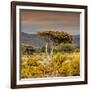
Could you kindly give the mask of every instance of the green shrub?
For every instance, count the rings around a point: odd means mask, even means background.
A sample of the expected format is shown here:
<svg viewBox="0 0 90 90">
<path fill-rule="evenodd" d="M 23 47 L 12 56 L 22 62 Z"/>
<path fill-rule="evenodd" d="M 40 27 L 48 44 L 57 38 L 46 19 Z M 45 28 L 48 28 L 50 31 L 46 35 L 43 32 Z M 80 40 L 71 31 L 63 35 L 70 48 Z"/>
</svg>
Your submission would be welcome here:
<svg viewBox="0 0 90 90">
<path fill-rule="evenodd" d="M 41 49 L 41 52 L 45 52 L 46 47 L 44 45 Z M 47 49 L 47 50 L 49 54 L 51 50 L 51 46 L 48 46 Z"/>
<path fill-rule="evenodd" d="M 55 51 L 60 52 L 70 52 L 68 53 L 73 52 L 75 52 L 73 51 L 79 52 L 79 48 L 77 48 L 77 46 L 73 44 L 67 43 L 62 43 L 58 45 L 55 49 Z"/>
<path fill-rule="evenodd" d="M 21 45 L 21 50 L 22 54 L 26 55 L 24 54 L 28 55 L 32 54 L 37 51 L 36 50 L 34 47 L 33 47 L 29 45 Z"/>
</svg>

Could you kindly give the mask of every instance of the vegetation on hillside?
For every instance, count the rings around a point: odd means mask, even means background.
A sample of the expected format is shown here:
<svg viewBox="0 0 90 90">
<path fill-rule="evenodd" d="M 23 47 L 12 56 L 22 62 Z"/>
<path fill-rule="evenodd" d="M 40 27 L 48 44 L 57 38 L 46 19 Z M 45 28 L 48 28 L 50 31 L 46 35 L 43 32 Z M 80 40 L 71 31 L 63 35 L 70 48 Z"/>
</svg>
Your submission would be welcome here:
<svg viewBox="0 0 90 90">
<path fill-rule="evenodd" d="M 47 31 L 43 32 L 38 32 L 38 36 L 39 35 L 45 39 L 47 43 L 49 43 L 49 41 L 51 41 L 54 43 L 50 45 L 51 44 L 47 44 L 40 48 L 35 47 L 30 45 L 21 45 L 21 78 L 37 78 L 54 77 L 58 77 L 75 76 L 79 76 L 80 74 L 80 50 L 79 46 L 78 46 L 74 44 L 72 44 L 72 38 L 70 34 L 69 36 L 69 34 L 65 32 L 51 31 Z"/>
<path fill-rule="evenodd" d="M 30 57 L 26 55 L 23 55 L 22 57 L 22 61 L 21 66 L 22 64 L 21 69 L 21 77 L 24 78 L 36 78 L 51 77 L 57 77 L 72 76 L 79 76 L 80 74 L 80 54 L 79 52 L 71 53 L 61 53 L 57 52 L 59 53 L 55 53 L 52 58 L 52 60 L 49 64 L 45 64 L 44 62 L 44 58 L 46 55 L 47 54 L 43 53 L 35 55 L 31 55 Z"/>
</svg>

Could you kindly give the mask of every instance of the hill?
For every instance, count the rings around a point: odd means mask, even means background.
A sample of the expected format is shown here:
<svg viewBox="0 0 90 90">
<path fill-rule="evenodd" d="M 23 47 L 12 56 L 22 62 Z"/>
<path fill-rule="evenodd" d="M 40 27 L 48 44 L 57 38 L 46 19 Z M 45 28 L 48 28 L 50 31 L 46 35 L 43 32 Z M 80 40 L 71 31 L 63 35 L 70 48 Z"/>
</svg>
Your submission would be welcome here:
<svg viewBox="0 0 90 90">
<path fill-rule="evenodd" d="M 45 45 L 46 41 L 42 38 L 36 34 L 29 34 L 22 32 L 21 33 L 20 38 L 21 36 L 20 40 L 21 44 L 30 45 L 34 46 L 35 47 L 41 47 Z M 77 45 L 80 46 L 80 35 L 73 35 L 72 37 L 73 41 L 72 39 L 73 42 L 71 42 Z"/>
</svg>

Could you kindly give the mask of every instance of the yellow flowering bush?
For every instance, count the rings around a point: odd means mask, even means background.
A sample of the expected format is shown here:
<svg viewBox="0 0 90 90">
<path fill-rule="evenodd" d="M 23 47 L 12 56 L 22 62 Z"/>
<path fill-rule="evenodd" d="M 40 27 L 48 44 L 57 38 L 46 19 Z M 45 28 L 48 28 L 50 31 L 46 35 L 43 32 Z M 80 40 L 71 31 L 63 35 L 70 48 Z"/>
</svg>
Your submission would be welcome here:
<svg viewBox="0 0 90 90">
<path fill-rule="evenodd" d="M 23 55 L 21 59 L 21 78 L 37 78 L 52 77 L 57 77 L 72 76 L 79 76 L 80 74 L 80 52 L 67 53 L 63 53 L 57 52 L 58 53 L 54 53 L 52 57 L 52 61 L 51 59 L 50 63 L 43 65 L 45 64 L 41 64 L 44 62 L 44 57 L 45 59 L 47 55 L 44 53 L 33 55 L 29 56 Z"/>
</svg>

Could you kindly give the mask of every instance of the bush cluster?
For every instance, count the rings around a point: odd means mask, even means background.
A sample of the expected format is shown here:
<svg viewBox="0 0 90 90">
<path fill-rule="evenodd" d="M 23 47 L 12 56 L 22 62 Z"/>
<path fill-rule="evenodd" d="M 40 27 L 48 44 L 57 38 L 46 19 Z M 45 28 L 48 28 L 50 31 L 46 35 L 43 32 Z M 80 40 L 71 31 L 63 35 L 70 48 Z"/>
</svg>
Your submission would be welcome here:
<svg viewBox="0 0 90 90">
<path fill-rule="evenodd" d="M 58 53 L 60 52 L 56 53 L 52 56 L 52 60 L 49 64 L 45 65 L 42 64 L 43 62 L 44 57 L 46 57 L 46 54 L 45 53 L 36 55 L 26 56 L 28 55 L 23 55 L 21 61 L 22 59 L 21 68 L 21 78 L 37 78 L 52 77 L 57 77 L 72 76 L 79 76 L 80 74 L 80 54 L 79 52 L 69 53 Z"/>
</svg>

